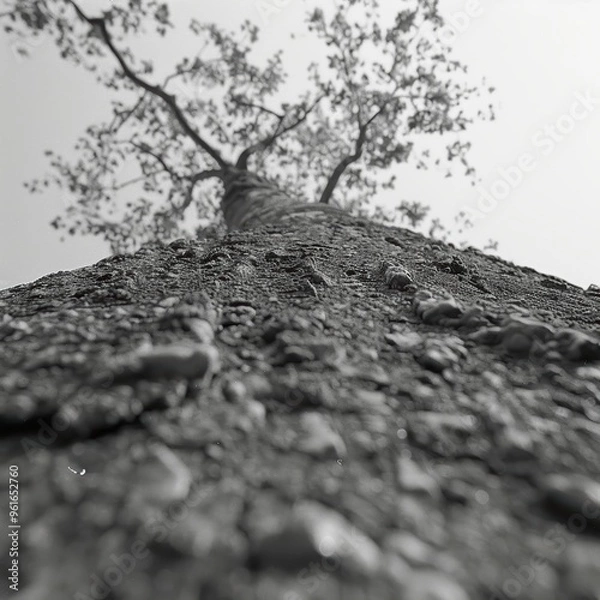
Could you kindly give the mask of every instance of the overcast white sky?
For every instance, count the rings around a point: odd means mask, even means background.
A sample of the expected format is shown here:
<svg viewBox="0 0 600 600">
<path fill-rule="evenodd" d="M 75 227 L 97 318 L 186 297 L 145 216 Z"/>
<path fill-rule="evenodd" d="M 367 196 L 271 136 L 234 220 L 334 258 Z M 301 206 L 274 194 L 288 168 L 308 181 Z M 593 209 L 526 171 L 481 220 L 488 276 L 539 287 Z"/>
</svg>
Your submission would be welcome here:
<svg viewBox="0 0 600 600">
<path fill-rule="evenodd" d="M 477 5 L 477 0 L 442 0 L 441 4 L 450 22 L 454 23 L 457 57 L 470 66 L 472 77 L 484 77 L 496 87 L 497 121 L 476 126 L 471 133 L 473 148 L 471 158 L 484 182 L 479 190 L 460 177 L 446 179 L 433 172 L 413 172 L 403 168 L 396 198 L 421 201 L 432 206 L 433 213 L 449 221 L 460 208 L 471 208 L 479 218 L 466 236 L 472 244 L 482 246 L 490 237 L 498 241 L 501 257 L 556 275 L 586 288 L 591 283 L 600 284 L 598 245 L 600 237 L 600 76 L 598 62 L 600 43 L 597 28 L 600 21 L 600 2 L 589 0 L 481 0 L 471 19 L 464 11 Z M 0 111 L 0 287 L 30 281 L 52 271 L 67 270 L 95 262 L 109 253 L 105 244 L 96 238 L 69 238 L 64 243 L 48 223 L 64 207 L 57 191 L 29 197 L 21 182 L 46 172 L 45 148 L 68 153 L 85 126 L 106 116 L 106 98 L 89 75 L 59 61 L 49 41 L 34 47 L 29 60 L 17 60 L 5 37 L 0 43 L 1 104 Z M 263 49 L 291 48 L 289 31 L 301 31 L 305 6 L 301 0 L 219 0 L 172 0 L 173 12 L 230 25 L 249 17 L 263 26 Z M 178 57 L 182 49 L 174 35 L 157 52 Z M 110 0 L 84 0 L 80 3 L 89 10 L 107 4 Z M 266 13 L 268 7 L 285 6 Z M 311 53 L 306 43 L 301 53 Z"/>
</svg>

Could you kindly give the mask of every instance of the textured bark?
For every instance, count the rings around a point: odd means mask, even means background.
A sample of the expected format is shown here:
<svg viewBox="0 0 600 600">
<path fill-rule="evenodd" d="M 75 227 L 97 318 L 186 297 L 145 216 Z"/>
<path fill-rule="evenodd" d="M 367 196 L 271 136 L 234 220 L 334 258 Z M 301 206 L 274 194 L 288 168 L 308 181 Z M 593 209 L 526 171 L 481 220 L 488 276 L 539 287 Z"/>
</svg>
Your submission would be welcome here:
<svg viewBox="0 0 600 600">
<path fill-rule="evenodd" d="M 600 437 L 599 297 L 562 281 L 471 250 L 463 251 L 400 229 L 386 228 L 334 211 L 295 206 L 254 175 L 234 173 L 227 182 L 223 208 L 233 232 L 220 239 L 147 246 L 133 255 L 115 256 L 78 271 L 57 273 L 0 293 L 0 418 L 3 465 L 18 464 L 20 504 L 20 597 L 30 600 L 111 599 L 407 599 L 579 599 L 596 597 L 600 575 L 600 496 L 598 492 Z M 2 569 L 10 567 L 6 546 L 0 556 Z"/>
<path fill-rule="evenodd" d="M 223 179 L 225 190 L 221 205 L 226 224 L 230 230 L 247 229 L 270 223 L 293 219 L 296 214 L 307 213 L 328 214 L 326 213 L 342 214 L 338 208 L 317 204 L 308 204 L 292 200 L 271 181 L 254 173 L 244 170 L 231 168 L 226 170 Z"/>
</svg>

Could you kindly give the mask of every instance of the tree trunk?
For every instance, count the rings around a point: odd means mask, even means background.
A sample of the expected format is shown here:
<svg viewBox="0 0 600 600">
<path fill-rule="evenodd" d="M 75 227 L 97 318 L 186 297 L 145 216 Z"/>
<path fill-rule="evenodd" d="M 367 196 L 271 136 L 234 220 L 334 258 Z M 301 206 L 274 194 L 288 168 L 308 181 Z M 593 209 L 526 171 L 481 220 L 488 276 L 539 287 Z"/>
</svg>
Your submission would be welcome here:
<svg viewBox="0 0 600 600">
<path fill-rule="evenodd" d="M 146 246 L 132 255 L 112 257 L 77 271 L 56 273 L 0 293 L 0 419 L 4 464 L 18 466 L 19 514 L 13 513 L 19 537 L 19 588 L 28 600 L 107 598 L 234 599 L 479 599 L 532 598 L 548 600 L 594 597 L 600 575 L 598 457 L 600 450 L 599 297 L 562 281 L 471 250 L 462 251 L 404 230 L 383 227 L 329 209 L 296 206 L 256 175 L 236 172 L 227 180 L 223 208 L 231 233 L 220 239 Z M 0 560 L 4 569 L 14 568 L 6 548 Z"/>
<path fill-rule="evenodd" d="M 299 214 L 343 214 L 336 207 L 315 203 L 308 204 L 292 200 L 288 195 L 277 187 L 272 181 L 246 170 L 230 168 L 225 172 L 223 179 L 225 190 L 221 205 L 225 221 L 229 230 L 245 229 L 254 228 L 264 224 L 293 219 Z"/>
</svg>

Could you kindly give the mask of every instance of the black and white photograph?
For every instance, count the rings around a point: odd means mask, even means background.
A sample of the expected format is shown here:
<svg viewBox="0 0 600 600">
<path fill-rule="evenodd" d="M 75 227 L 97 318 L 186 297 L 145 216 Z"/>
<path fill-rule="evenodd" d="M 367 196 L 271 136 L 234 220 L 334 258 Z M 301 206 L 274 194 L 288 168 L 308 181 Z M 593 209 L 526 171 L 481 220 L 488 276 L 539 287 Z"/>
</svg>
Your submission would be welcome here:
<svg viewBox="0 0 600 600">
<path fill-rule="evenodd" d="M 600 1 L 592 0 L 0 0 L 0 525 L 0 599 L 29 600 L 600 600 Z"/>
</svg>

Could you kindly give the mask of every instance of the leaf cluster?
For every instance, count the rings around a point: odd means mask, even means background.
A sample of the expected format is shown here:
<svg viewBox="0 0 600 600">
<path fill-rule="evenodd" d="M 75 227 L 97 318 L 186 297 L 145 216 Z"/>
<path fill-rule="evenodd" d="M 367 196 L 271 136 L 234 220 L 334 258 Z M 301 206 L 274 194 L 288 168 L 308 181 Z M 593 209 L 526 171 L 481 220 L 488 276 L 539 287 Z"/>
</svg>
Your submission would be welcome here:
<svg viewBox="0 0 600 600">
<path fill-rule="evenodd" d="M 119 7 L 115 2 L 97 16 L 89 17 L 75 0 L 4 0 L 9 9 L 0 14 L 5 31 L 24 53 L 33 35 L 52 38 L 61 57 L 92 72 L 100 85 L 110 92 L 110 118 L 87 128 L 76 144 L 76 158 L 59 156 L 49 150 L 50 174 L 27 185 L 34 192 L 56 185 L 66 197 L 66 211 L 52 223 L 71 234 L 86 233 L 104 236 L 116 251 L 131 248 L 150 239 L 169 239 L 186 232 L 191 234 L 218 217 L 220 180 L 229 168 L 248 169 L 271 178 L 292 197 L 308 201 L 335 202 L 358 212 L 381 190 L 396 186 L 395 167 L 411 161 L 418 169 L 444 166 L 450 175 L 452 164 L 461 163 L 465 174 L 474 179 L 475 173 L 467 158 L 470 145 L 463 134 L 476 119 L 493 118 L 492 108 L 480 109 L 482 88 L 471 84 L 465 66 L 450 58 L 452 52 L 441 39 L 442 20 L 436 0 L 402 1 L 400 10 L 387 16 L 375 0 L 347 0 L 325 10 L 319 7 L 308 12 L 306 26 L 322 47 L 322 59 L 310 64 L 305 88 L 299 95 L 290 92 L 283 51 L 259 61 L 260 28 L 246 20 L 235 33 L 192 18 L 187 27 L 197 52 L 166 68 L 150 58 L 137 58 L 131 40 L 134 35 L 165 36 L 174 28 L 168 4 L 153 0 L 129 0 Z M 445 138 L 445 152 L 435 155 L 423 139 L 434 134 Z"/>
</svg>

